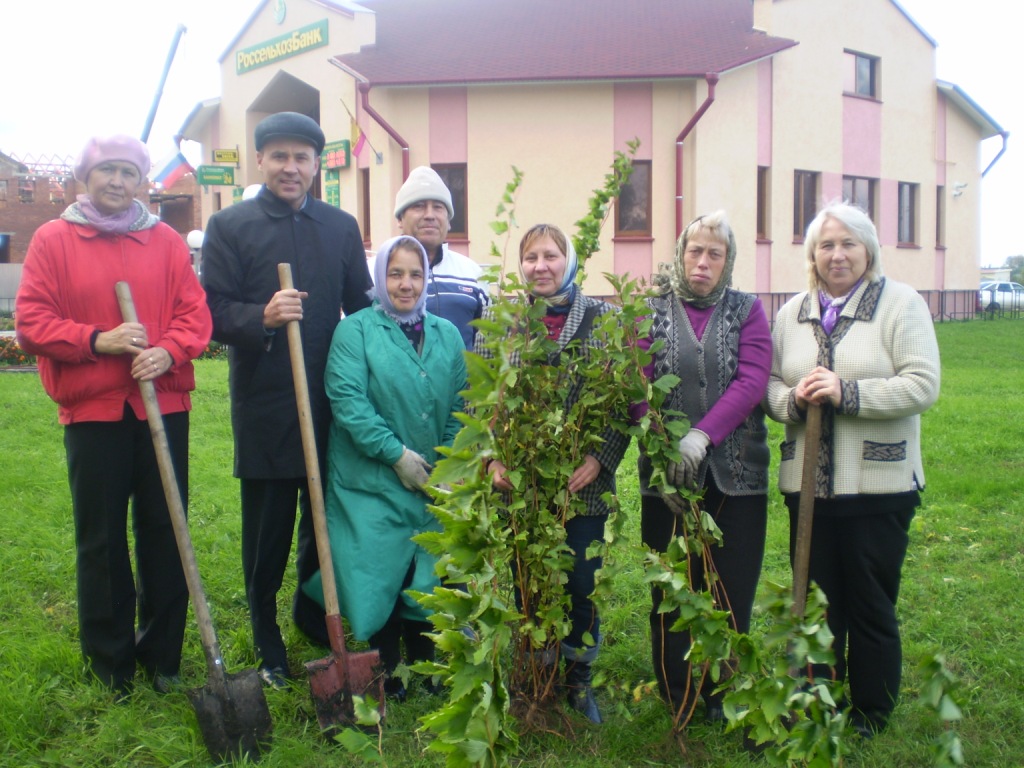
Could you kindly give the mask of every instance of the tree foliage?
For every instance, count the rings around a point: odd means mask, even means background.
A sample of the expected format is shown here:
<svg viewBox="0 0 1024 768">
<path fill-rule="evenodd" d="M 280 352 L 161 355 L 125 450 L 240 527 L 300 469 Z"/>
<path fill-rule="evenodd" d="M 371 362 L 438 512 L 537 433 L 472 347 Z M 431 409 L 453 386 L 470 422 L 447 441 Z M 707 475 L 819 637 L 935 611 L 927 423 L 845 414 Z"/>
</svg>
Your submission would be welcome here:
<svg viewBox="0 0 1024 768">
<path fill-rule="evenodd" d="M 478 324 L 484 346 L 468 356 L 467 412 L 458 415 L 463 427 L 434 469 L 434 511 L 443 530 L 419 535 L 416 540 L 436 556 L 444 586 L 416 597 L 431 611 L 438 659 L 413 667 L 444 682 L 448 701 L 421 719 L 424 730 L 433 736 L 426 748 L 445 754 L 447 766 L 507 766 L 517 757 L 521 729 L 572 726 L 559 698 L 558 652 L 570 628 L 564 586 L 574 559 L 565 544 L 565 521 L 583 511 L 581 502 L 566 490 L 568 479 L 608 425 L 633 437 L 653 463 L 652 486 L 687 499 L 678 537 L 660 554 L 623 540 L 617 500 L 607 493 L 611 514 L 597 555 L 616 545 L 627 553 L 604 561 L 593 596 L 598 605 L 610 594 L 616 574 L 632 554 L 644 564 L 646 582 L 663 593 L 660 611 L 680 611 L 672 630 L 690 632 L 694 677 L 708 677 L 723 694 L 729 729 L 738 729 L 775 765 L 834 766 L 841 763 L 847 722 L 835 703 L 840 699 L 836 686 L 813 681 L 807 673 L 813 663 L 830 663 L 832 637 L 824 618 L 825 596 L 812 584 L 804 616 L 794 616 L 790 589 L 774 586 L 766 607 L 770 624 L 765 636 L 744 635 L 733 630 L 711 558 L 722 533 L 689 492 L 668 486 L 664 466 L 679 457 L 675 445 L 688 426 L 685 415 L 663 411 L 663 399 L 680 381 L 673 375 L 649 382 L 641 373 L 659 347 L 640 344 L 650 330 L 644 285 L 606 273 L 620 310 L 595 319 L 591 346 L 561 353 L 558 365 L 551 365 L 557 346 L 546 337 L 544 301 L 529 302 L 527 288 L 512 271 L 495 277 L 500 290 L 487 317 Z M 609 207 L 629 175 L 631 154 L 619 153 L 573 236 L 582 278 L 587 260 L 596 252 Z M 504 190 L 492 230 L 507 242 L 515 227 L 515 202 L 524 175 L 517 169 Z M 685 750 L 686 730 L 698 697 L 693 692 L 674 715 L 673 732 Z M 494 490 L 486 467 L 491 458 L 503 462 L 515 491 L 505 494 Z M 629 405 L 646 401 L 649 410 L 633 424 L 627 416 Z M 639 695 L 657 695 L 653 682 L 620 686 Z M 702 561 L 705 581 L 693 584 L 691 564 L 696 557 Z M 492 244 L 492 256 L 504 266 L 505 253 Z"/>
<path fill-rule="evenodd" d="M 1009 279 L 1014 282 L 1020 283 L 1024 283 L 1024 255 L 1016 255 L 1007 258 L 1004 266 L 1009 267 L 1011 271 Z"/>
</svg>

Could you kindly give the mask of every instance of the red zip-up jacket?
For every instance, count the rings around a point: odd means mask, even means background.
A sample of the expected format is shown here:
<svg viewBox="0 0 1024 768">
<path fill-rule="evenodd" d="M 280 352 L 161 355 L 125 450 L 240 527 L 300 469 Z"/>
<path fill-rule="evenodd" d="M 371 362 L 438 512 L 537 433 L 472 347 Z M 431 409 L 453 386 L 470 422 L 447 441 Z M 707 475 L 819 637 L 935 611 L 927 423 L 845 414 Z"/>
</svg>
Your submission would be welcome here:
<svg viewBox="0 0 1024 768">
<path fill-rule="evenodd" d="M 90 345 L 94 331 L 108 332 L 123 322 L 114 287 L 119 280 L 128 282 L 139 320 L 145 327 L 149 345 L 163 347 L 175 362 L 169 371 L 154 381 L 162 414 L 191 410 L 190 391 L 196 388 L 192 360 L 201 354 L 211 338 L 212 322 L 202 288 L 192 268 L 189 251 L 180 235 L 164 223 L 124 235 L 103 235 L 91 227 L 57 219 L 40 227 L 30 243 L 15 304 L 17 337 L 24 350 L 37 356 L 41 381 L 47 393 L 59 406 L 59 422 L 65 424 L 88 421 L 120 421 L 127 401 L 139 419 L 146 419 L 138 383 L 130 374 L 132 356 L 96 354 Z"/>
</svg>

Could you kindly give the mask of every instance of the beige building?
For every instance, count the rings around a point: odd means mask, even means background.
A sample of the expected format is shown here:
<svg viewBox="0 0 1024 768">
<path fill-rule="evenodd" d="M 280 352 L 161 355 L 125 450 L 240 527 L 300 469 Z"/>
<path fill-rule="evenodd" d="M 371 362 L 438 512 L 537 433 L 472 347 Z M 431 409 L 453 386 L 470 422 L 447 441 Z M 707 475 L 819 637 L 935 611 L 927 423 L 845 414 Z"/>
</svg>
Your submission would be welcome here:
<svg viewBox="0 0 1024 768">
<path fill-rule="evenodd" d="M 637 137 L 634 177 L 603 232 L 602 249 L 588 267 L 587 291 L 601 294 L 609 289 L 602 272 L 648 277 L 658 263 L 670 259 L 678 231 L 696 215 L 720 208 L 727 210 L 740 246 L 734 284 L 772 298 L 767 307 L 806 285 L 801 246 L 803 229 L 821 203 L 844 197 L 868 208 L 880 231 L 886 273 L 925 292 L 937 315 L 973 313 L 978 271 L 982 141 L 1006 139 L 1001 127 L 956 86 L 935 79 L 935 43 L 894 0 L 523 0 L 511 4 L 484 0 L 366 0 L 362 4 L 325 0 L 266 0 L 257 7 L 222 57 L 223 95 L 199 105 L 182 128 L 182 136 L 201 142 L 208 162 L 216 150 L 238 150 L 232 186 L 205 186 L 202 193 L 203 218 L 239 199 L 245 185 L 259 181 L 251 132 L 260 119 L 279 110 L 301 111 L 319 121 L 336 152 L 325 158 L 315 194 L 357 215 L 369 249 L 396 232 L 393 197 L 412 166 L 431 165 L 447 178 L 457 203 L 450 244 L 480 262 L 488 262 L 495 208 L 515 166 L 525 172 L 515 214 L 522 228 L 544 220 L 571 230 L 618 150 Z M 357 143 L 354 124 L 366 138 Z"/>
</svg>

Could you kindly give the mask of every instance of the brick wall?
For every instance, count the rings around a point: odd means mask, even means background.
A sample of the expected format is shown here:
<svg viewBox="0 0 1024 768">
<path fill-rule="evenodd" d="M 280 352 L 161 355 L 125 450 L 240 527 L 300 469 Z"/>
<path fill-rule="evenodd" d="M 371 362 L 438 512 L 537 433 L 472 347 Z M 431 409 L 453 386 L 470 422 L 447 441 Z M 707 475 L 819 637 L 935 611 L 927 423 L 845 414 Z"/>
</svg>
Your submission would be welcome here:
<svg viewBox="0 0 1024 768">
<path fill-rule="evenodd" d="M 55 187 L 51 197 L 51 180 L 42 176 L 28 184 L 17 176 L 15 168 L 0 163 L 0 233 L 11 233 L 4 253 L 0 253 L 0 259 L 12 263 L 23 263 L 32 236 L 39 226 L 58 217 L 84 188 L 72 179 L 64 188 L 62 198 Z M 184 237 L 190 230 L 199 228 L 201 217 L 198 187 L 193 174 L 188 174 L 163 193 L 165 200 L 150 201 L 147 192 L 138 195 L 139 199 Z M 19 195 L 19 186 L 31 187 L 31 194 Z M 6 180 L 6 193 L 3 185 Z"/>
<path fill-rule="evenodd" d="M 73 197 L 73 193 L 65 192 L 63 198 L 55 193 L 52 203 L 50 192 L 50 179 L 38 178 L 33 181 L 20 180 L 12 174 L 5 179 L 0 168 L 0 188 L 3 181 L 7 182 L 6 195 L 0 195 L 0 232 L 10 233 L 9 243 L 7 251 L 7 261 L 11 263 L 20 263 L 24 261 L 31 236 L 39 226 L 58 217 Z M 30 191 L 30 195 L 19 195 L 19 185 L 26 192 Z M 21 201 L 30 197 L 32 202 Z"/>
</svg>

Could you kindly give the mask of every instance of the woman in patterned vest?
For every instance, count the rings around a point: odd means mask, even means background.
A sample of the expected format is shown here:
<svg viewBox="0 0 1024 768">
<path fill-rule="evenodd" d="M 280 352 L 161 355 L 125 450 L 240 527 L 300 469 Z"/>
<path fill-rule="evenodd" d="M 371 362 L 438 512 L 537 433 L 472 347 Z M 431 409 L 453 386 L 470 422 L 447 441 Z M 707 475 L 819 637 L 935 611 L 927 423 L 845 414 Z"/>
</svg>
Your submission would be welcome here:
<svg viewBox="0 0 1024 768">
<path fill-rule="evenodd" d="M 700 503 L 722 530 L 722 544 L 710 552 L 718 579 L 709 584 L 719 606 L 731 612 L 735 629 L 747 633 L 762 562 L 766 532 L 769 453 L 761 401 L 766 391 L 771 361 L 770 330 L 759 298 L 730 288 L 736 253 L 735 239 L 723 211 L 696 218 L 679 237 L 672 266 L 664 265 L 653 280 L 660 294 L 650 300 L 653 322 L 650 340 L 664 342 L 645 373 L 654 379 L 672 373 L 681 380 L 664 401 L 665 408 L 685 413 L 690 427 L 678 445 L 681 461 L 667 465 L 667 481 L 701 494 Z M 686 656 L 690 646 L 689 633 L 669 631 L 679 612 L 659 613 L 662 590 L 653 587 L 650 618 L 653 662 L 661 693 L 675 714 L 691 700 L 689 687 L 694 679 Z M 679 495 L 664 496 L 650 486 L 651 462 L 641 456 L 639 467 L 641 498 L 641 530 L 644 544 L 662 553 L 682 530 L 682 499 Z M 709 722 L 723 720 L 723 708 L 710 680 L 703 680 L 700 689 Z M 690 568 L 691 584 L 704 585 L 708 576 L 700 559 L 693 557 Z"/>
</svg>

